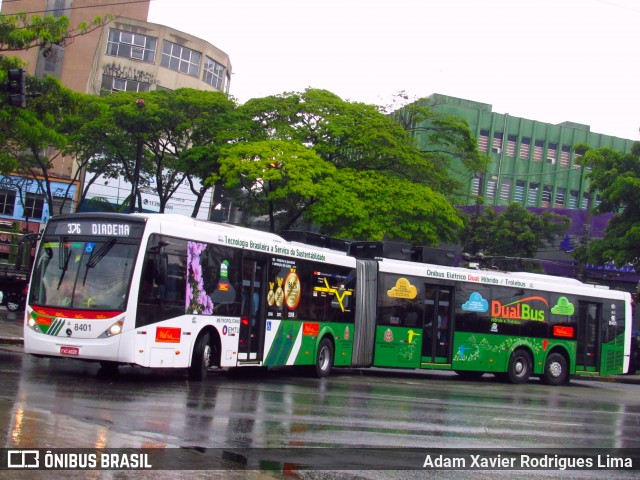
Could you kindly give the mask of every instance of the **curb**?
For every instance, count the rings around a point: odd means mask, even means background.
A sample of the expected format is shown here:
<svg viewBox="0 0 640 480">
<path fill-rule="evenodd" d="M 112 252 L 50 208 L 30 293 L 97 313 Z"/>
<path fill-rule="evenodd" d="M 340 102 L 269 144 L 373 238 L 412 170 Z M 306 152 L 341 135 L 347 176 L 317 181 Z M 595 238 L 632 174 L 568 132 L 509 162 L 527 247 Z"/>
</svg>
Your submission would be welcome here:
<svg viewBox="0 0 640 480">
<path fill-rule="evenodd" d="M 0 345 L 18 345 L 23 346 L 24 342 L 23 338 L 19 337 L 0 337 Z"/>
</svg>

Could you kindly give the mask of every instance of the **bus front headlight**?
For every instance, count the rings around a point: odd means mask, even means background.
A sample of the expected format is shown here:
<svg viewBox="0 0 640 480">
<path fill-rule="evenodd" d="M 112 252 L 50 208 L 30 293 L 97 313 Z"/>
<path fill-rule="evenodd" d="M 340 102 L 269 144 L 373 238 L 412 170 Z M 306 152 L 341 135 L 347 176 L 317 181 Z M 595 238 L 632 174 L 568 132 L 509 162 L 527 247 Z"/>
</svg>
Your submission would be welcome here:
<svg viewBox="0 0 640 480">
<path fill-rule="evenodd" d="M 37 332 L 40 332 L 40 329 L 35 319 L 36 318 L 30 317 L 29 318 L 27 321 L 27 323 L 28 327 Z"/>
<path fill-rule="evenodd" d="M 123 322 L 121 321 L 117 321 L 117 322 L 113 324 L 98 337 L 99 338 L 107 338 L 120 334 L 122 330 L 122 326 Z"/>
</svg>

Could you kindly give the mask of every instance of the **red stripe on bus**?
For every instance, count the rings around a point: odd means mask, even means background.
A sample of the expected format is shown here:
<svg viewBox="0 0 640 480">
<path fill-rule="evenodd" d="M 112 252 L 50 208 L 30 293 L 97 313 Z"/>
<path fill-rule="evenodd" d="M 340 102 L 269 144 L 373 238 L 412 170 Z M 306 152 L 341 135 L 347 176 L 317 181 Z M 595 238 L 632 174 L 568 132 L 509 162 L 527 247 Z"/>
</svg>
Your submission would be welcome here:
<svg viewBox="0 0 640 480">
<path fill-rule="evenodd" d="M 39 315 L 45 315 L 53 317 L 61 317 L 73 319 L 92 320 L 101 320 L 113 318 L 123 313 L 123 311 L 111 311 L 89 310 L 81 310 L 58 308 L 48 307 L 32 306 L 35 313 Z"/>
</svg>

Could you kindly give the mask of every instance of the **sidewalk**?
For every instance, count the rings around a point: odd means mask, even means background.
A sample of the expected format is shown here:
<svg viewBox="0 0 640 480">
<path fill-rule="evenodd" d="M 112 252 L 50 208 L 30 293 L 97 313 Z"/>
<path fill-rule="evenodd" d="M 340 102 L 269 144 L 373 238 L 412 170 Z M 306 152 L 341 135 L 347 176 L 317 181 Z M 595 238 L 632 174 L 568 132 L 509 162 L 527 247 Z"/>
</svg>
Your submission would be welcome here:
<svg viewBox="0 0 640 480">
<path fill-rule="evenodd" d="M 0 345 L 14 345 L 23 346 L 23 330 L 24 312 L 8 312 L 5 307 L 0 307 Z M 623 383 L 636 384 L 640 385 L 640 372 L 633 375 L 618 375 L 607 377 L 574 377 L 581 380 L 588 380 Z"/>
</svg>

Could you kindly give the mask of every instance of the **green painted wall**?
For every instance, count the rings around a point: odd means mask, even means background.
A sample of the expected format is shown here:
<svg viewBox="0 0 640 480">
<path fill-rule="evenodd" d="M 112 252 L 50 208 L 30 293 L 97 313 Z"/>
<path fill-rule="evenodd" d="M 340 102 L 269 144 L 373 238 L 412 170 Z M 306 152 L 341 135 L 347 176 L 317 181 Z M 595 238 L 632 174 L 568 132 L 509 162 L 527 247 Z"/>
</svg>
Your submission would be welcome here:
<svg viewBox="0 0 640 480">
<path fill-rule="evenodd" d="M 608 147 L 626 153 L 630 151 L 634 141 L 591 132 L 589 126 L 571 122 L 565 122 L 555 125 L 493 112 L 492 105 L 438 94 L 433 94 L 422 101 L 436 112 L 455 115 L 464 118 L 468 123 L 479 144 L 479 149 L 486 152 L 492 160 L 484 177 L 477 179 L 457 176 L 467 187 L 466 195 L 459 204 L 470 205 L 475 204 L 475 195 L 479 194 L 483 197 L 485 205 L 506 205 L 517 201 L 526 206 L 565 208 L 587 208 L 587 201 L 584 195 L 588 188 L 588 181 L 582 168 L 576 165 L 573 145 L 584 142 L 594 148 Z M 427 139 L 418 131 L 415 137 L 419 145 Z M 453 164 L 451 172 L 463 172 L 459 165 Z M 529 142 L 528 153 L 526 147 L 527 138 Z M 498 141 L 501 136 L 501 146 Z"/>
</svg>

